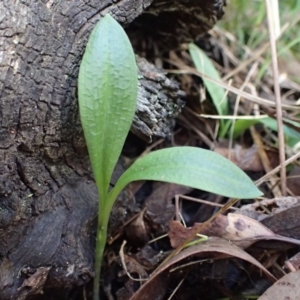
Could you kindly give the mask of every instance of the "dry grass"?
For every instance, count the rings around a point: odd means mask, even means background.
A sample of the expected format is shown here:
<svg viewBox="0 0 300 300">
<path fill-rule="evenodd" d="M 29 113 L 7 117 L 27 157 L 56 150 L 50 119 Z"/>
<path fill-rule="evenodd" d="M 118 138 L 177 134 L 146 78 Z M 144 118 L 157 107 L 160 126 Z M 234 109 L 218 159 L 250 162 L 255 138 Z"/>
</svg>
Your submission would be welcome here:
<svg viewBox="0 0 300 300">
<path fill-rule="evenodd" d="M 197 139 L 212 149 L 219 147 L 221 142 L 220 137 L 225 138 L 230 154 L 236 144 L 241 144 L 245 147 L 258 146 L 259 154 L 265 173 L 273 173 L 269 189 L 274 196 L 294 195 L 287 184 L 286 158 L 298 157 L 300 134 L 300 108 L 299 103 L 300 87 L 295 77 L 295 69 L 291 68 L 300 64 L 297 58 L 298 37 L 295 33 L 295 26 L 299 27 L 298 23 L 299 17 L 295 11 L 300 5 L 296 2 L 285 3 L 284 9 L 280 6 L 280 17 L 272 5 L 271 0 L 253 2 L 251 6 L 245 1 L 230 1 L 226 10 L 227 19 L 213 29 L 210 33 L 211 37 L 206 52 L 211 58 L 216 69 L 222 77 L 222 81 L 217 80 L 195 68 L 190 54 L 185 46 L 178 51 L 170 53 L 169 63 L 175 67 L 169 71 L 175 74 L 187 91 L 188 97 L 188 107 L 179 121 L 185 128 L 196 134 Z M 230 110 L 227 115 L 223 115 L 212 107 L 211 100 L 215 95 L 208 95 L 204 85 L 196 77 L 212 82 L 225 89 L 228 94 Z M 277 149 L 278 155 L 278 165 L 272 165 L 266 153 L 269 149 Z M 227 130 L 217 137 L 220 123 L 224 118 L 227 122 Z M 190 115 L 192 111 L 197 121 L 192 122 L 186 115 Z M 274 167 L 280 174 L 280 183 L 279 177 L 274 175 Z M 246 28 L 247 21 L 253 26 Z M 239 28 L 233 25 L 241 22 Z M 236 15 L 235 19 L 230 19 L 231 15 Z M 240 127 L 249 128 L 241 131 Z M 253 14 L 254 10 L 260 13 Z M 203 40 L 197 44 L 202 45 Z M 289 62 L 285 63 L 288 56 Z M 296 17 L 291 20 L 290 16 Z"/>
</svg>

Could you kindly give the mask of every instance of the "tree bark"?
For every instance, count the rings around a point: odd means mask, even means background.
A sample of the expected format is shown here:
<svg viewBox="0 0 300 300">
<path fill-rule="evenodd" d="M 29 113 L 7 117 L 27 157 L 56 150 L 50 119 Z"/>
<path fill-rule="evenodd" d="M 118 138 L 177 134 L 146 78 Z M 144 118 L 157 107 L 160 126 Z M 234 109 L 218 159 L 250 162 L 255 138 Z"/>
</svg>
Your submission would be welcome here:
<svg viewBox="0 0 300 300">
<path fill-rule="evenodd" d="M 95 23 L 108 12 L 124 26 L 128 26 L 135 18 L 139 17 L 132 30 L 136 30 L 137 34 L 143 32 L 149 16 L 157 18 L 162 25 L 165 20 L 164 11 L 172 16 L 172 6 L 177 7 L 174 11 L 182 10 L 182 4 L 190 9 L 185 10 L 184 19 L 189 15 L 189 11 L 195 5 L 204 9 L 197 11 L 210 21 L 205 26 L 191 32 L 186 31 L 184 37 L 170 39 L 172 45 L 192 38 L 211 27 L 220 12 L 223 0 L 218 7 L 218 1 L 195 1 L 127 0 L 67 0 L 63 1 L 45 0 L 22 0 L 18 1 L 2 0 L 0 4 L 0 204 L 0 299 L 24 299 L 29 295 L 39 292 L 43 287 L 67 288 L 85 283 L 93 277 L 94 225 L 97 208 L 97 192 L 92 177 L 89 161 L 78 115 L 78 107 L 76 97 L 77 76 L 80 62 L 88 37 Z M 140 81 L 138 109 L 132 129 L 139 136 L 150 141 L 153 136 L 168 136 L 174 117 L 180 110 L 183 94 L 176 83 L 169 80 L 163 72 L 143 61 L 139 60 L 140 74 L 144 75 Z M 174 34 L 165 25 L 159 33 L 159 28 L 155 27 L 152 32 L 157 39 L 167 34 Z M 172 17 L 173 27 L 180 34 L 180 24 Z M 145 10 L 145 20 L 139 15 Z M 153 93 L 159 99 L 153 102 Z"/>
</svg>

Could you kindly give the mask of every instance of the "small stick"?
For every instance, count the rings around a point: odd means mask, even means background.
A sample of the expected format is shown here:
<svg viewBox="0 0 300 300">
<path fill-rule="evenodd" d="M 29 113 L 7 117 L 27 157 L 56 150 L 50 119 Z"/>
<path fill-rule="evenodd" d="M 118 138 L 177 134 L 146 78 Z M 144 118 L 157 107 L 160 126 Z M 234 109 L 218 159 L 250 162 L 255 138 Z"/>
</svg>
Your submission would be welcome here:
<svg viewBox="0 0 300 300">
<path fill-rule="evenodd" d="M 127 269 L 126 264 L 124 253 L 124 248 L 127 242 L 128 241 L 124 240 L 121 246 L 119 253 L 121 261 L 121 263 L 123 267 L 124 270 L 129 278 L 134 281 L 139 281 L 139 282 L 143 281 L 147 281 L 149 279 L 137 278 L 133 278 L 130 273 L 129 273 Z"/>
<path fill-rule="evenodd" d="M 276 42 L 276 38 L 274 28 L 274 23 L 271 6 L 270 0 L 265 0 L 268 20 L 269 34 L 271 52 L 272 60 L 273 73 L 274 83 L 274 88 L 276 104 L 276 113 L 278 137 L 280 164 L 283 166 L 280 170 L 281 184 L 281 191 L 283 196 L 286 196 L 287 191 L 286 180 L 286 168 L 284 164 L 285 160 L 285 147 L 283 127 L 282 116 L 282 109 L 281 96 L 279 82 L 279 76 L 277 56 Z"/>
<path fill-rule="evenodd" d="M 281 170 L 282 166 L 286 167 L 288 165 L 293 162 L 300 157 L 300 152 L 298 152 L 290 158 L 286 160 L 283 164 L 281 164 L 268 173 L 266 174 L 255 182 L 256 186 L 259 186 L 264 182 L 271 176 Z"/>
<path fill-rule="evenodd" d="M 176 195 L 178 198 L 179 200 L 179 198 L 188 200 L 203 204 L 204 204 L 216 207 L 223 207 L 224 205 L 217 203 L 205 200 L 192 197 L 184 195 L 183 195 L 179 194 L 181 195 Z M 229 207 L 229 209 L 233 210 L 237 210 L 237 208 L 235 207 Z"/>
<path fill-rule="evenodd" d="M 266 173 L 269 173 L 272 169 L 270 162 L 263 145 L 260 134 L 255 130 L 254 126 L 251 126 L 250 129 L 251 134 L 255 144 L 256 144 L 258 148 L 258 152 L 261 162 Z M 277 185 L 278 181 L 278 180 L 277 176 L 273 176 L 276 174 L 274 174 L 270 179 L 271 186 L 273 187 L 273 193 L 275 197 L 279 197 L 282 196 L 279 186 Z"/>
</svg>

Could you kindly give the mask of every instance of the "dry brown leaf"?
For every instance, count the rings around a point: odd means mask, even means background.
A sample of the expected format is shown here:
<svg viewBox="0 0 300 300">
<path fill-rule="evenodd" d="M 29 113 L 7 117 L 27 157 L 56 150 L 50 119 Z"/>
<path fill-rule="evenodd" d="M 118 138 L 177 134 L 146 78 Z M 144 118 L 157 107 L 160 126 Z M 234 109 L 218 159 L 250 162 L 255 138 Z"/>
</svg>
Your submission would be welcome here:
<svg viewBox="0 0 300 300">
<path fill-rule="evenodd" d="M 127 255 L 124 255 L 124 262 L 126 265 L 125 269 L 121 272 L 127 273 L 126 272 L 132 273 L 136 273 L 135 277 L 139 279 L 144 279 L 148 277 L 148 275 L 143 266 L 132 257 Z M 124 275 L 120 273 L 119 273 L 120 276 Z"/>
<path fill-rule="evenodd" d="M 264 170 L 262 165 L 260 159 L 256 145 L 250 148 L 246 148 L 246 149 L 239 145 L 235 145 L 233 149 L 229 149 L 228 147 L 224 148 L 218 147 L 214 149 L 215 152 L 227 158 L 230 157 L 231 161 L 238 166 L 243 170 L 248 171 L 262 171 Z M 229 152 L 230 152 L 230 156 L 229 156 Z"/>
<path fill-rule="evenodd" d="M 193 227 L 188 228 L 183 226 L 179 221 L 175 220 L 169 222 L 169 229 L 168 234 L 170 241 L 171 246 L 174 248 L 176 248 L 180 246 L 190 235 L 192 230 L 193 230 L 200 227 L 203 224 L 201 223 L 195 223 L 193 226 Z"/>
<path fill-rule="evenodd" d="M 24 299 L 31 295 L 39 294 L 43 292 L 43 289 L 48 276 L 49 270 L 50 272 L 51 267 L 39 267 L 41 268 L 37 268 L 36 272 L 32 274 L 29 278 L 25 279 L 22 284 L 18 289 L 18 294 L 15 299 Z"/>
<path fill-rule="evenodd" d="M 261 221 L 263 225 L 267 227 L 277 234 L 284 236 L 300 239 L 300 205 L 296 205 L 296 206 L 280 211 L 277 213 Z"/>
<path fill-rule="evenodd" d="M 267 240 L 275 240 L 300 245 L 300 240 L 295 239 L 278 235 L 273 232 L 256 220 L 240 214 L 229 213 L 227 216 L 221 215 L 217 216 L 214 220 L 199 233 L 209 236 L 217 236 L 229 240 L 236 245 L 242 248 L 247 248 L 258 241 Z M 191 228 L 186 228 L 176 221 L 169 222 L 170 231 L 168 232 L 172 246 L 176 248 L 185 240 L 190 233 Z M 202 224 L 197 223 L 193 226 L 193 230 Z"/>
<path fill-rule="evenodd" d="M 293 272 L 286 275 L 279 280 L 270 287 L 263 295 L 258 298 L 258 300 L 271 300 L 269 299 L 276 300 L 299 300 L 300 298 L 300 291 L 299 287 L 300 277 L 300 271 L 296 271 L 298 272 Z"/>
<path fill-rule="evenodd" d="M 300 174 L 300 167 L 298 166 L 294 166 L 292 170 L 289 172 L 287 180 L 287 186 L 291 192 L 295 195 L 300 195 L 300 186 L 299 182 Z"/>
<path fill-rule="evenodd" d="M 194 245 L 187 248 L 182 251 L 174 256 L 159 268 L 149 279 L 129 300 L 145 300 L 162 299 L 166 292 L 167 286 L 168 270 L 174 265 L 191 256 L 220 258 L 231 257 L 231 256 L 239 258 L 248 262 L 254 265 L 264 272 L 271 281 L 276 281 L 276 278 L 256 260 L 251 256 L 243 250 L 236 246 L 231 243 L 224 240 L 216 237 L 212 237 L 205 242 Z"/>
<path fill-rule="evenodd" d="M 160 226 L 165 227 L 168 222 L 174 217 L 175 211 L 174 206 L 172 203 L 172 199 L 178 194 L 184 194 L 188 193 L 193 189 L 188 187 L 174 184 L 165 183 L 161 183 L 158 185 L 156 187 L 149 197 L 145 200 L 145 204 L 147 208 L 146 212 L 148 219 L 155 224 Z"/>
<path fill-rule="evenodd" d="M 138 217 L 134 220 L 125 228 L 125 232 L 128 240 L 136 247 L 141 246 L 145 244 L 149 241 L 149 229 L 147 225 L 144 221 L 144 216 L 145 208 L 144 210 L 140 212 Z"/>
<path fill-rule="evenodd" d="M 145 209 L 140 213 L 138 217 L 133 220 L 130 224 L 125 227 L 126 236 L 128 241 L 130 241 L 133 246 L 138 247 L 142 247 L 150 240 L 151 230 L 155 230 L 156 235 L 164 234 L 167 229 L 167 225 L 170 220 L 174 218 L 175 210 L 172 200 L 176 194 L 184 194 L 189 192 L 193 189 L 191 188 L 179 185 L 167 183 L 154 183 L 152 192 L 145 201 Z"/>
<path fill-rule="evenodd" d="M 292 257 L 287 261 L 285 263 L 287 267 L 292 266 L 293 270 L 295 270 L 299 271 L 300 269 L 300 252 L 297 253 L 297 254 Z"/>
<path fill-rule="evenodd" d="M 258 202 L 258 201 L 251 204 L 245 205 L 242 206 L 242 207 L 235 211 L 235 213 L 243 214 L 256 220 L 261 221 L 264 219 L 276 214 L 287 209 L 300 205 L 300 197 L 277 197 L 279 198 L 270 199 L 266 199 Z M 272 230 L 273 229 L 268 227 L 268 228 Z"/>
<path fill-rule="evenodd" d="M 250 246 L 254 243 L 258 241 L 267 240 L 275 240 L 279 241 L 288 242 L 294 244 L 300 245 L 300 240 L 298 240 L 291 238 L 279 235 L 276 234 L 259 222 L 243 215 L 231 213 L 227 215 L 228 225 L 226 229 L 227 234 L 223 235 L 224 238 L 233 241 L 237 245 L 243 248 L 246 248 Z"/>
<path fill-rule="evenodd" d="M 250 171 L 257 172 L 264 171 L 264 168 L 261 162 L 257 147 L 255 145 L 250 148 L 244 148 L 241 145 L 235 144 L 234 148 L 230 149 L 227 147 L 215 147 L 214 151 L 223 156 L 230 159 L 231 161 L 245 171 Z M 278 160 L 278 155 L 271 151 L 266 151 L 267 154 L 271 163 L 271 165 L 275 167 Z"/>
</svg>

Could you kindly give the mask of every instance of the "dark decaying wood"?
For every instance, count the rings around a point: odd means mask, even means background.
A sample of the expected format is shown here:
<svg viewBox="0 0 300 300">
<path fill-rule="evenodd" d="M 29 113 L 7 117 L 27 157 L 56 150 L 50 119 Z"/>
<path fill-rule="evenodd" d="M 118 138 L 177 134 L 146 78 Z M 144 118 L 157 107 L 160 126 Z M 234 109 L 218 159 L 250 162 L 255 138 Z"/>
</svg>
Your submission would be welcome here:
<svg viewBox="0 0 300 300">
<path fill-rule="evenodd" d="M 132 126 L 131 131 L 138 136 L 145 140 L 151 142 L 153 136 L 165 138 L 170 136 L 170 131 L 174 124 L 174 118 L 177 116 L 184 104 L 183 98 L 185 97 L 185 93 L 179 89 L 179 85 L 174 81 L 167 78 L 164 71 L 157 68 L 143 59 L 137 57 L 137 61 L 139 70 L 139 85 L 137 106 L 136 113 Z"/>
<path fill-rule="evenodd" d="M 22 0 L 18 1 L 0 0 L 0 226 L 0 299 L 24 299 L 29 295 L 51 286 L 64 289 L 83 284 L 93 277 L 94 226 L 97 208 L 97 192 L 93 182 L 84 140 L 78 116 L 76 93 L 78 69 L 88 36 L 95 23 L 105 14 L 109 12 L 125 27 L 140 15 L 135 29 L 137 34 L 151 34 L 159 40 L 167 35 L 175 38 L 170 39 L 172 44 L 188 40 L 210 28 L 221 11 L 217 1 L 195 1 L 127 0 L 68 0 L 64 1 L 42 0 Z M 164 73 L 146 62 L 139 60 L 140 75 L 139 103 L 132 131 L 148 141 L 154 136 L 168 137 L 173 118 L 180 110 L 183 95 L 176 82 L 169 80 Z M 187 30 L 190 14 L 192 22 L 191 30 Z M 149 24 L 148 16 L 157 25 Z M 183 23 L 185 28 L 184 35 L 180 27 Z M 178 9 L 185 14 L 178 14 Z"/>
<path fill-rule="evenodd" d="M 134 41 L 145 40 L 145 36 L 149 40 L 153 41 L 159 48 L 166 50 L 173 49 L 179 46 L 180 43 L 185 43 L 193 41 L 197 37 L 206 33 L 216 22 L 223 14 L 223 8 L 226 3 L 226 0 L 172 0 L 171 3 L 167 0 L 154 0 L 152 3 L 130 26 L 129 34 L 134 36 Z"/>
</svg>

